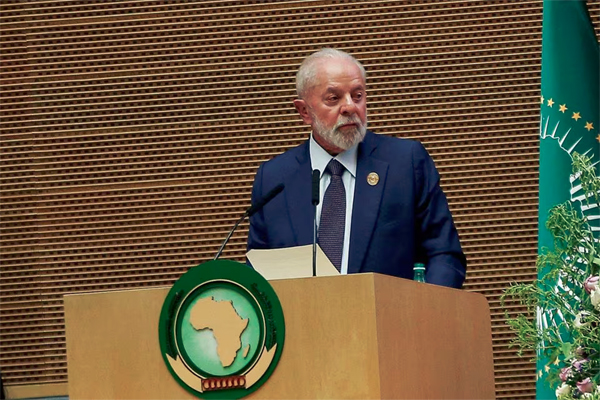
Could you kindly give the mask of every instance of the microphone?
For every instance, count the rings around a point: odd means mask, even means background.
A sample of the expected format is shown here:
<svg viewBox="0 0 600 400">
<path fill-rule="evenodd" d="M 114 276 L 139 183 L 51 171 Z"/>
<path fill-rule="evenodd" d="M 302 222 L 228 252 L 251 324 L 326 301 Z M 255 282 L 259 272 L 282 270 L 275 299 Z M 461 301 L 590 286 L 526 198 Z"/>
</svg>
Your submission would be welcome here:
<svg viewBox="0 0 600 400">
<path fill-rule="evenodd" d="M 313 276 L 316 276 L 316 272 L 317 240 L 317 207 L 320 201 L 320 171 L 316 169 L 312 171 L 312 203 L 314 207 L 314 218 L 313 241 Z"/>
<path fill-rule="evenodd" d="M 280 183 L 271 190 L 261 199 L 255 204 L 250 206 L 246 211 L 243 218 L 251 216 L 262 209 L 265 205 L 269 202 L 284 189 L 284 184 Z"/>
<path fill-rule="evenodd" d="M 316 169 L 312 171 L 312 204 L 315 206 L 319 204 L 320 200 L 320 171 Z"/>
<path fill-rule="evenodd" d="M 235 230 L 242 221 L 247 217 L 251 216 L 260 210 L 276 196 L 284 189 L 284 184 L 280 183 L 272 189 L 262 198 L 253 205 L 251 205 L 239 219 L 231 230 L 219 249 L 213 260 L 217 260 L 223 251 L 226 245 L 230 239 Z"/>
</svg>

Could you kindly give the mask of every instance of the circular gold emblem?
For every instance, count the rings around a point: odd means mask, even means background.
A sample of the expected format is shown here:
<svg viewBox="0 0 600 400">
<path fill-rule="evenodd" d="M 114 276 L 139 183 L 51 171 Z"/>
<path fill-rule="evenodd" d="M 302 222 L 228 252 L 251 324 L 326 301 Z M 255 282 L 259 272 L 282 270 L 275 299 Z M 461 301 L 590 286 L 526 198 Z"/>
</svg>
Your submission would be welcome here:
<svg viewBox="0 0 600 400">
<path fill-rule="evenodd" d="M 379 182 L 379 177 L 377 173 L 373 172 L 371 172 L 367 177 L 367 181 L 369 185 L 374 186 Z"/>
</svg>

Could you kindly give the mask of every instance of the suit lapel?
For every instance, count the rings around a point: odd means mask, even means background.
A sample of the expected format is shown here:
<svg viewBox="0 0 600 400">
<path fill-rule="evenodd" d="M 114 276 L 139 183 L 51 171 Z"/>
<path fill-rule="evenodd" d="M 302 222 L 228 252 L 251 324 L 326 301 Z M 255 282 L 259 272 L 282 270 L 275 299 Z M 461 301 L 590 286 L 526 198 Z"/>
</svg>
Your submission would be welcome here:
<svg viewBox="0 0 600 400">
<path fill-rule="evenodd" d="M 295 158 L 298 163 L 297 169 L 291 173 L 285 181 L 285 189 L 284 191 L 291 225 L 295 240 L 297 245 L 303 245 L 312 243 L 313 239 L 313 224 L 314 212 L 311 200 L 311 165 L 310 161 L 308 140 L 300 150 L 300 154 Z"/>
<path fill-rule="evenodd" d="M 379 212 L 389 164 L 371 156 L 376 147 L 374 134 L 369 132 L 359 147 L 356 178 L 350 241 L 348 273 L 355 273 L 359 272 L 371 240 L 375 225 Z M 370 185 L 367 180 L 368 174 L 375 173 L 379 176 L 379 181 L 374 185 Z"/>
</svg>

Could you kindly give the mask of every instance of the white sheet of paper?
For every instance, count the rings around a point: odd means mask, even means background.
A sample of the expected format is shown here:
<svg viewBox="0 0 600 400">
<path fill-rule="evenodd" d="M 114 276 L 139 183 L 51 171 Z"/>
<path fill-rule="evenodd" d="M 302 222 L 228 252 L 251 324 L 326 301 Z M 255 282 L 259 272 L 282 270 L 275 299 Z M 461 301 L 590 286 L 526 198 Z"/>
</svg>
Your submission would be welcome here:
<svg viewBox="0 0 600 400">
<path fill-rule="evenodd" d="M 252 249 L 246 255 L 254 268 L 268 280 L 295 278 L 312 277 L 312 245 L 275 249 Z M 338 275 L 340 274 L 317 244 L 317 276 L 327 276 Z"/>
</svg>

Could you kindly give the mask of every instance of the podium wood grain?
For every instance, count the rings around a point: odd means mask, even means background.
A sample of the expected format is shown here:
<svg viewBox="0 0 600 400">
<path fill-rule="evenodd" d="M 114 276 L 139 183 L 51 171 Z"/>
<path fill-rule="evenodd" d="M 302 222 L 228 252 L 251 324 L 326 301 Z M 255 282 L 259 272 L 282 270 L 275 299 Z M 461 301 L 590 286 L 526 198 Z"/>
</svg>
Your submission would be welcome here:
<svg viewBox="0 0 600 400">
<path fill-rule="evenodd" d="M 284 350 L 278 366 L 268 381 L 249 397 L 279 399 L 324 398 L 349 399 L 402 398 L 406 399 L 429 398 L 494 399 L 494 383 L 490 317 L 487 302 L 482 295 L 374 274 L 354 275 L 271 281 L 280 299 L 286 320 L 286 336 Z M 141 399 L 192 399 L 196 398 L 177 384 L 164 365 L 158 341 L 158 319 L 168 288 L 111 292 L 65 296 L 69 399 Z"/>
</svg>

